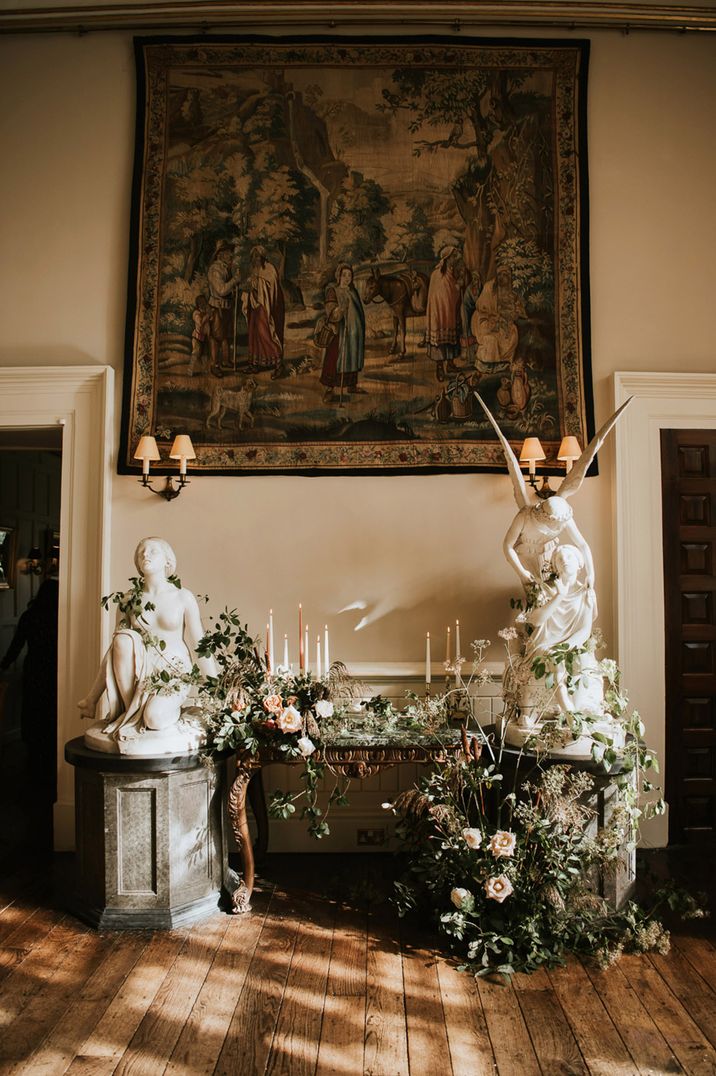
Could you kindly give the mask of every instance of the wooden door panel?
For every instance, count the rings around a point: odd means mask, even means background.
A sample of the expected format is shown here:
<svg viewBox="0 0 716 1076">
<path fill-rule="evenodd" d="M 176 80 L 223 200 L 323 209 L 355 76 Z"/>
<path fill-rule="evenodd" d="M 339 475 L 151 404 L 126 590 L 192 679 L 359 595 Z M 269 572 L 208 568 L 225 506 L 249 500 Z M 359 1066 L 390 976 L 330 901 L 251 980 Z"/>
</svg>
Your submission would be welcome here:
<svg viewBox="0 0 716 1076">
<path fill-rule="evenodd" d="M 670 805 L 670 843 L 716 841 L 716 431 L 662 431 L 662 470 L 666 652 L 666 795 Z"/>
</svg>

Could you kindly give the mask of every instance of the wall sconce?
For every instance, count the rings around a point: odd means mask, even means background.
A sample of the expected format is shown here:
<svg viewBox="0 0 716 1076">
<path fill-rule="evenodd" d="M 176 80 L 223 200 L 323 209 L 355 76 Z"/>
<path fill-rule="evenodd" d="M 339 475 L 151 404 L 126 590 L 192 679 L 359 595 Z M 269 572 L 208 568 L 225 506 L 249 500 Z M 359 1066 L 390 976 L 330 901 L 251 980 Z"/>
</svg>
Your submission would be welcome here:
<svg viewBox="0 0 716 1076">
<path fill-rule="evenodd" d="M 536 463 L 546 459 L 546 455 L 538 438 L 534 437 L 527 437 L 524 442 L 519 457 L 520 463 L 528 463 L 529 467 L 528 481 L 538 497 L 544 499 L 554 495 L 557 491 L 552 489 L 549 484 L 549 475 L 542 475 L 542 486 L 538 486 L 536 479 Z M 570 472 L 574 462 L 581 456 L 581 449 L 575 436 L 570 435 L 563 438 L 558 451 L 557 460 L 565 463 L 566 474 Z"/>
<path fill-rule="evenodd" d="M 150 463 L 159 461 L 161 457 L 154 437 L 146 435 L 141 437 L 135 453 L 134 458 L 142 461 L 142 477 L 139 481 L 144 487 L 170 501 L 179 496 L 180 492 L 190 482 L 186 476 L 187 460 L 197 459 L 190 437 L 186 435 L 176 435 L 169 454 L 170 459 L 179 460 L 179 485 L 174 487 L 172 476 L 167 476 L 165 487 L 161 489 L 156 489 L 150 485 L 149 474 Z"/>
<path fill-rule="evenodd" d="M 22 570 L 23 574 L 40 576 L 43 572 L 41 551 L 39 547 L 32 547 L 29 552 L 28 556 L 25 561 L 25 564 Z"/>
</svg>

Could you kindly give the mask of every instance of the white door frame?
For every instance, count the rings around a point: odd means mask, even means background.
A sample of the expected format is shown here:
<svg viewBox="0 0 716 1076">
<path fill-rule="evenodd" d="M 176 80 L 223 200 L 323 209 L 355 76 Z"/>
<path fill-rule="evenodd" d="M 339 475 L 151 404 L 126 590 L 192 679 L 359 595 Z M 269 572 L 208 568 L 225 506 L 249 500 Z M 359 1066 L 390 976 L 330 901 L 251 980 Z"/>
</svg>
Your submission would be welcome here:
<svg viewBox="0 0 716 1076">
<path fill-rule="evenodd" d="M 633 395 L 634 400 L 616 427 L 615 475 L 614 549 L 617 643 L 618 657 L 631 702 L 645 722 L 647 742 L 658 751 L 663 776 L 670 762 L 665 756 L 665 643 L 660 433 L 662 429 L 716 429 L 716 374 L 696 374 L 615 372 L 614 377 L 615 407 Z M 668 844 L 668 816 L 651 820 L 644 828 L 645 843 L 658 846 Z"/>
<path fill-rule="evenodd" d="M 72 768 L 64 762 L 64 742 L 82 733 L 82 726 L 76 703 L 82 697 L 95 674 L 105 645 L 99 597 L 107 592 L 111 498 L 113 370 L 105 366 L 68 366 L 64 367 L 0 367 L 0 427 L 7 428 L 62 426 L 61 531 L 58 661 L 58 796 L 55 808 L 55 849 L 64 851 L 74 847 L 74 785 Z"/>
</svg>

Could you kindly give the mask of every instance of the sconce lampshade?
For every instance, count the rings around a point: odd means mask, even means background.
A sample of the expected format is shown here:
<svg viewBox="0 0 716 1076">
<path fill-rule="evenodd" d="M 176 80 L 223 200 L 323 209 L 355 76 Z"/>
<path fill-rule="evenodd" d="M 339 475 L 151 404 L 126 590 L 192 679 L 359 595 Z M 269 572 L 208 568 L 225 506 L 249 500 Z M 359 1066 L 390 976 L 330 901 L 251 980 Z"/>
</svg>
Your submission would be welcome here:
<svg viewBox="0 0 716 1076">
<path fill-rule="evenodd" d="M 155 438 L 152 436 L 145 435 L 141 437 L 133 458 L 140 460 L 153 461 L 157 461 L 161 458 L 158 450 Z"/>
<path fill-rule="evenodd" d="M 560 461 L 567 461 L 572 462 L 578 459 L 581 454 L 581 449 L 578 441 L 576 437 L 570 435 L 563 438 L 559 448 L 557 459 Z"/>
<path fill-rule="evenodd" d="M 196 456 L 191 439 L 188 435 L 177 435 L 175 438 L 171 448 L 170 455 L 170 459 L 178 459 L 180 462 L 180 475 L 183 481 L 186 481 L 186 477 L 187 460 L 195 460 Z"/>
<path fill-rule="evenodd" d="M 189 435 L 176 435 L 170 451 L 170 459 L 176 459 L 183 460 L 187 459 L 192 460 L 196 459 L 196 456 L 191 439 Z"/>
<path fill-rule="evenodd" d="M 530 463 L 543 460 L 547 457 L 538 438 L 534 437 L 527 437 L 524 442 L 519 457 L 520 462 L 526 462 Z"/>
</svg>

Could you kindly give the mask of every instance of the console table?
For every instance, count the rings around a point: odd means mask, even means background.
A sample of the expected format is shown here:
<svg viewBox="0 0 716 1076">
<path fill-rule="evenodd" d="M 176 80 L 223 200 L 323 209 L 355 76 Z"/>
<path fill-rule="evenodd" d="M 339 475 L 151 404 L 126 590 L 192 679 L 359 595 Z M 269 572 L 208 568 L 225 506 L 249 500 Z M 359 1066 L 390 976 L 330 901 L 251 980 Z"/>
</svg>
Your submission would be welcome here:
<svg viewBox="0 0 716 1076">
<path fill-rule="evenodd" d="M 357 730 L 338 735 L 322 745 L 313 757 L 344 777 L 362 779 L 397 765 L 412 763 L 440 763 L 462 751 L 462 736 L 459 729 L 441 730 L 440 736 L 405 732 L 391 736 Z M 236 880 L 236 888 L 229 892 L 232 912 L 241 914 L 249 910 L 255 878 L 255 864 L 247 817 L 247 798 L 251 805 L 258 828 L 257 848 L 265 850 L 268 842 L 268 820 L 261 782 L 262 767 L 272 763 L 301 764 L 302 758 L 290 759 L 269 750 L 264 750 L 255 755 L 241 754 L 237 756 L 235 778 L 228 792 L 228 814 L 241 858 L 243 878 Z M 594 787 L 584 798 L 594 811 L 593 828 L 605 826 L 619 801 L 619 791 L 613 779 L 621 770 L 618 763 L 608 772 L 590 760 L 574 760 L 556 756 L 541 756 L 538 763 L 542 767 L 567 764 L 572 769 L 589 772 L 594 779 Z M 632 896 L 635 882 L 635 850 L 626 844 L 621 850 L 616 870 L 594 878 L 594 888 L 616 910 Z M 516 779 L 520 782 L 530 776 L 538 759 L 528 752 L 502 747 L 501 767 L 508 773 L 517 770 Z M 488 736 L 496 730 L 488 725 L 482 730 Z"/>
<path fill-rule="evenodd" d="M 349 778 L 364 779 L 386 769 L 403 764 L 443 762 L 461 750 L 461 732 L 451 729 L 437 737 L 416 733 L 387 737 L 359 731 L 338 735 L 318 749 L 313 757 L 336 773 Z M 268 820 L 257 779 L 263 767 L 272 763 L 301 764 L 301 758 L 290 759 L 271 751 L 264 750 L 255 755 L 241 754 L 237 756 L 236 775 L 228 794 L 228 813 L 241 860 L 243 876 L 230 897 L 234 914 L 249 911 L 255 876 L 254 854 L 247 821 L 247 796 L 251 803 L 258 829 L 257 847 L 266 847 Z"/>
</svg>

